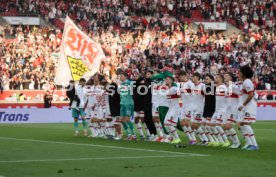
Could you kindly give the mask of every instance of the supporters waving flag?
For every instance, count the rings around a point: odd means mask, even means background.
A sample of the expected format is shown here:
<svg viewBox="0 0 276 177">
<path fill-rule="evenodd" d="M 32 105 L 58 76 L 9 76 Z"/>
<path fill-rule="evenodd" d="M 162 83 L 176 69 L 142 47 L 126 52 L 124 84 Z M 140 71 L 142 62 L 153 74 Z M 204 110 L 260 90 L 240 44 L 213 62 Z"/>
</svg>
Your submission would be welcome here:
<svg viewBox="0 0 276 177">
<path fill-rule="evenodd" d="M 61 46 L 60 55 L 58 66 L 56 73 L 55 82 L 58 85 L 62 85 L 67 84 L 71 80 L 78 80 L 83 77 L 84 78 L 89 78 L 98 71 L 100 66 L 101 62 L 105 57 L 104 53 L 100 45 L 98 44 L 90 38 L 76 26 L 72 20 L 67 16 L 66 18 L 63 35 Z"/>
</svg>

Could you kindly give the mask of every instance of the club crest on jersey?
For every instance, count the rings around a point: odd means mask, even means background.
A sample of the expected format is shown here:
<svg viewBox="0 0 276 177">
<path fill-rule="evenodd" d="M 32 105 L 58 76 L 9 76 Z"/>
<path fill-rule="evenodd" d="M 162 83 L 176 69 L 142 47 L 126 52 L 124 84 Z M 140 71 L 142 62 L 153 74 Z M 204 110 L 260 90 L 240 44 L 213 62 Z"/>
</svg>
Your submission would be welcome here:
<svg viewBox="0 0 276 177">
<path fill-rule="evenodd" d="M 250 113 L 246 112 L 245 111 L 245 116 L 248 117 L 250 117 Z"/>
</svg>

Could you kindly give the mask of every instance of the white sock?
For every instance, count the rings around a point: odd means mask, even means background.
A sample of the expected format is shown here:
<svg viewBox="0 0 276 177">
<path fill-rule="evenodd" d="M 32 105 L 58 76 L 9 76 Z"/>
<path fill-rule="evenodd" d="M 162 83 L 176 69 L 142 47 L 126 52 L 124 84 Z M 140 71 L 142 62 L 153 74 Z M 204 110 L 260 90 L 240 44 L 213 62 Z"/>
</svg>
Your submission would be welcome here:
<svg viewBox="0 0 276 177">
<path fill-rule="evenodd" d="M 192 140 L 192 138 L 190 134 L 189 129 L 185 126 L 183 126 L 184 133 L 186 134 L 189 140 Z"/>
<path fill-rule="evenodd" d="M 248 134 L 246 127 L 245 129 L 245 126 L 242 126 L 240 127 L 243 135 L 245 139 L 247 145 L 253 145 L 253 144 L 249 136 L 249 132 Z"/>
<path fill-rule="evenodd" d="M 215 131 L 214 133 L 212 126 L 209 126 L 207 127 L 210 133 L 210 136 L 213 138 L 214 142 L 219 142 L 219 141 L 215 135 Z"/>
<path fill-rule="evenodd" d="M 234 144 L 240 144 L 240 142 L 237 135 L 236 130 L 233 128 L 232 127 L 229 131 L 230 134 L 232 138 Z"/>
<path fill-rule="evenodd" d="M 91 132 L 92 135 L 96 135 L 95 126 L 94 128 L 94 123 L 89 122 L 91 123 L 89 123 L 89 128 Z"/>
<path fill-rule="evenodd" d="M 228 139 L 232 140 L 230 141 L 234 143 L 234 141 L 231 134 L 230 134 L 229 130 L 226 130 L 224 131 Z"/>
<path fill-rule="evenodd" d="M 156 122 L 154 123 L 158 134 L 160 137 L 164 137 L 163 129 L 161 123 L 160 122 Z"/>
<path fill-rule="evenodd" d="M 145 123 L 142 123 L 142 124 L 145 129 L 147 136 L 151 136 L 151 135 Z"/>
<path fill-rule="evenodd" d="M 194 131 L 198 137 L 199 137 L 200 141 L 204 141 L 204 140 L 198 131 L 195 129 Z"/>
<path fill-rule="evenodd" d="M 107 122 L 107 128 L 111 136 L 115 136 L 115 130 L 113 122 Z"/>
<path fill-rule="evenodd" d="M 108 135 L 108 132 L 105 125 L 105 122 L 101 122 L 99 123 L 100 125 L 100 130 L 102 134 L 107 135 Z"/>
<path fill-rule="evenodd" d="M 101 128 L 98 123 L 94 123 L 94 127 L 96 134 L 96 136 L 100 136 L 98 135 L 102 133 L 101 131 Z"/>
<path fill-rule="evenodd" d="M 196 141 L 195 133 L 194 132 L 190 126 L 188 127 L 187 127 L 189 131 L 191 137 L 193 141 Z"/>
<path fill-rule="evenodd" d="M 170 125 L 166 127 L 169 132 L 173 138 L 174 140 L 179 139 L 179 137 L 177 131 L 175 127 L 171 125 Z"/>
<path fill-rule="evenodd" d="M 212 126 L 212 129 L 214 133 L 214 135 L 217 139 L 218 141 L 217 142 L 223 143 L 223 140 L 219 132 L 216 127 L 217 126 Z"/>
<path fill-rule="evenodd" d="M 205 126 L 204 129 L 205 129 L 205 133 L 209 140 L 209 142 L 215 142 L 214 138 L 213 140 L 212 132 L 210 130 L 209 126 Z"/>
<path fill-rule="evenodd" d="M 102 135 L 105 135 L 105 129 L 103 128 L 105 128 L 102 124 L 102 122 L 100 122 L 99 125 L 99 129 L 98 129 Z"/>
<path fill-rule="evenodd" d="M 252 143 L 252 145 L 257 146 L 258 146 L 256 140 L 253 129 L 252 129 L 251 125 L 244 125 L 244 126 L 246 129 L 249 137 Z"/>
<path fill-rule="evenodd" d="M 98 123 L 93 123 L 94 129 L 94 130 L 97 137 L 100 133 L 101 135 L 100 127 Z"/>
<path fill-rule="evenodd" d="M 203 141 L 208 141 L 208 139 L 206 135 L 201 126 L 197 129 L 197 131 L 199 134 L 199 136 L 201 136 Z"/>
<path fill-rule="evenodd" d="M 216 126 L 216 128 L 220 134 L 224 142 L 227 142 L 228 140 L 226 135 L 222 127 L 220 126 Z"/>
<path fill-rule="evenodd" d="M 144 137 L 144 134 L 142 128 L 140 120 L 137 124 L 136 122 L 136 127 L 139 134 L 139 135 Z"/>
</svg>

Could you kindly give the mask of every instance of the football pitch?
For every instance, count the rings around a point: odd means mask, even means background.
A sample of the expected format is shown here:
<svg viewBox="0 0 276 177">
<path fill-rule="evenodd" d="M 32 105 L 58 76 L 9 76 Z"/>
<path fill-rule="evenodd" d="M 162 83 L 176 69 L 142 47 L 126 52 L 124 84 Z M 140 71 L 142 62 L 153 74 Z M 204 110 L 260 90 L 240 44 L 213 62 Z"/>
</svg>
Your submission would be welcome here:
<svg viewBox="0 0 276 177">
<path fill-rule="evenodd" d="M 100 139 L 91 139 L 82 136 L 78 137 L 73 137 L 73 124 L 0 124 L 0 176 L 9 177 L 116 177 L 149 177 L 153 176 L 160 177 L 184 177 L 182 176 L 192 177 L 275 177 L 276 173 L 276 121 L 260 121 L 253 125 L 260 150 L 256 151 L 249 151 L 238 149 L 232 149 L 196 146 L 189 146 L 185 148 L 175 148 L 169 144 L 151 142 L 115 141 Z M 186 137 L 181 133 L 183 142 L 187 142 Z"/>
</svg>

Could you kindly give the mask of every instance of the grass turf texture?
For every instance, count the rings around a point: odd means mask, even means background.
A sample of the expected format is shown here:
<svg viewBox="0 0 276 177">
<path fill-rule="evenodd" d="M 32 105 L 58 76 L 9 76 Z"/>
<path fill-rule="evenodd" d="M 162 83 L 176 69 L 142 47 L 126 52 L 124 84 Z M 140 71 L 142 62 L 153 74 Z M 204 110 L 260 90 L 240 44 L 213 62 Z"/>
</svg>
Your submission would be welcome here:
<svg viewBox="0 0 276 177">
<path fill-rule="evenodd" d="M 98 177 L 134 177 L 138 176 L 149 177 L 149 176 L 166 177 L 170 176 L 208 177 L 274 177 L 276 173 L 276 121 L 259 121 L 253 126 L 260 147 L 260 151 L 248 151 L 237 149 L 218 148 L 197 146 L 189 146 L 186 148 L 174 148 L 172 145 L 160 143 L 136 141 L 138 142 L 118 141 L 113 141 L 101 139 L 89 139 L 83 136 L 77 137 L 73 136 L 73 124 L 28 124 L 0 125 L 0 176 L 9 177 L 83 177 L 91 176 Z M 181 133 L 183 141 L 187 141 L 186 137 Z"/>
</svg>

